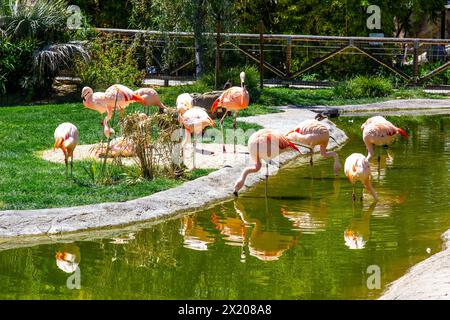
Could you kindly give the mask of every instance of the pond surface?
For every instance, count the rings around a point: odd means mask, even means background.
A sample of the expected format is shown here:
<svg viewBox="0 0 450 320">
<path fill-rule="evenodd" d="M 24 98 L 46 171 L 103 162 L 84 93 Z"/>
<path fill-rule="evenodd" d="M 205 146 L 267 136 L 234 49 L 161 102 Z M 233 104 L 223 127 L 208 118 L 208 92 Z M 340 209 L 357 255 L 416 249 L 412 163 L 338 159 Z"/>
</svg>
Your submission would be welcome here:
<svg viewBox="0 0 450 320">
<path fill-rule="evenodd" d="M 242 195 L 237 199 L 222 203 L 199 213 L 168 221 L 135 233 L 125 233 L 116 239 L 100 239 L 96 241 L 77 241 L 69 244 L 55 243 L 0 251 L 0 299 L 34 299 L 41 298 L 64 299 L 306 299 L 373 299 L 378 297 L 387 284 L 404 274 L 408 268 L 429 256 L 426 250 L 436 253 L 442 249 L 441 234 L 450 227 L 449 191 L 450 159 L 450 117 L 406 122 L 411 137 L 409 141 L 398 139 L 390 149 L 390 158 L 383 149 L 379 170 L 376 158 L 372 163 L 374 185 L 381 199 L 374 206 L 369 195 L 365 193 L 363 203 L 352 204 L 352 187 L 343 174 L 336 180 L 332 174 L 332 160 L 315 157 L 315 165 L 299 167 L 296 160 L 269 179 L 268 199 L 264 198 L 264 182 Z M 348 155 L 354 152 L 366 153 L 361 137 L 350 133 L 355 132 L 362 119 L 341 118 L 340 125 L 354 120 L 353 126 L 348 128 L 350 140 L 339 152 L 342 163 Z M 381 289 L 368 289 L 368 266 L 379 266 L 381 274 Z M 79 284 L 81 289 L 69 289 L 66 284 L 68 277 L 71 285 Z"/>
</svg>

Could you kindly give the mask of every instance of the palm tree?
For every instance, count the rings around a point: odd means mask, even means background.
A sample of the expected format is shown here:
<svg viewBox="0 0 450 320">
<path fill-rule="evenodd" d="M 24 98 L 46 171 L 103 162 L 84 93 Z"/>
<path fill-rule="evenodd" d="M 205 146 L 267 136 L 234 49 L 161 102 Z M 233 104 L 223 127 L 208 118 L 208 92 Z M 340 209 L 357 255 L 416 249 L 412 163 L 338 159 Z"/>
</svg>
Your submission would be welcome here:
<svg viewBox="0 0 450 320">
<path fill-rule="evenodd" d="M 31 79 L 23 82 L 26 86 L 32 86 L 37 89 L 41 93 L 47 93 L 51 87 L 54 79 L 60 70 L 69 67 L 76 57 L 80 57 L 86 61 L 90 58 L 88 52 L 84 47 L 82 42 L 76 41 L 69 41 L 70 37 L 67 29 L 66 22 L 68 17 L 67 10 L 67 4 L 65 0 L 9 0 L 9 4 L 0 6 L 0 31 L 13 41 L 19 41 L 27 39 L 35 41 L 36 50 L 34 52 L 30 62 L 30 67 L 32 71 Z"/>
</svg>

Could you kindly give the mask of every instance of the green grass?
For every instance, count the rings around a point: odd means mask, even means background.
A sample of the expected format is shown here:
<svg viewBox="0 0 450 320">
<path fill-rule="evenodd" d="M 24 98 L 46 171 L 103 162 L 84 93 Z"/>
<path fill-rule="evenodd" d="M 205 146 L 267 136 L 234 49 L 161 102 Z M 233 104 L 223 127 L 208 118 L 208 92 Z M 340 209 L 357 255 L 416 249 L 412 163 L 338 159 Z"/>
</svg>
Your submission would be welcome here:
<svg viewBox="0 0 450 320">
<path fill-rule="evenodd" d="M 268 89 L 264 89 L 257 103 L 257 105 L 262 107 L 262 110 L 271 106 L 290 105 L 312 106 L 321 105 L 331 106 L 336 105 L 341 105 L 364 104 L 378 102 L 395 99 L 430 98 L 442 98 L 447 97 L 443 95 L 427 93 L 420 89 L 400 89 L 396 90 L 390 95 L 386 97 L 372 98 L 347 99 L 336 96 L 333 89 L 299 89 L 277 88 L 272 88 Z"/>
<path fill-rule="evenodd" d="M 80 102 L 73 104 L 65 104 L 38 106 L 6 107 L 0 109 L 0 210 L 47 208 L 79 205 L 110 201 L 123 201 L 147 195 L 177 186 L 186 180 L 190 180 L 209 173 L 212 170 L 197 170 L 186 175 L 184 179 L 179 180 L 164 178 L 160 178 L 150 181 L 145 181 L 130 185 L 120 180 L 113 184 L 108 186 L 93 184 L 83 167 L 88 166 L 90 162 L 74 162 L 74 179 L 66 179 L 65 174 L 65 166 L 61 164 L 54 164 L 41 159 L 34 154 L 39 151 L 52 148 L 54 130 L 60 123 L 70 121 L 78 127 L 80 134 L 80 144 L 89 144 L 99 142 L 101 135 L 100 117 L 97 112 L 85 109 Z"/>
</svg>

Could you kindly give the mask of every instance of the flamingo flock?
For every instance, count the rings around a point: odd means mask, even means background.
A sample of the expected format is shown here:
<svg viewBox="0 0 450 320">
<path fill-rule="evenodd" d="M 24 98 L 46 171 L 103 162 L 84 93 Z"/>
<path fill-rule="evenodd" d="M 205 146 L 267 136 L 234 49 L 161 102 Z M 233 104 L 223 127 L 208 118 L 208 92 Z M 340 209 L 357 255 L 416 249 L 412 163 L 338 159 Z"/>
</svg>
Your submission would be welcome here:
<svg viewBox="0 0 450 320">
<path fill-rule="evenodd" d="M 246 167 L 234 185 L 234 193 L 236 197 L 240 189 L 244 186 L 246 178 L 249 174 L 258 172 L 261 168 L 261 159 L 266 160 L 266 168 L 273 157 L 271 155 L 277 152 L 267 153 L 268 145 L 274 141 L 279 141 L 279 151 L 284 151 L 290 146 L 300 152 L 296 147 L 296 145 L 308 148 L 311 152 L 310 164 L 313 165 L 312 153 L 315 146 L 320 146 L 320 152 L 323 157 L 334 157 L 334 172 L 337 176 L 341 167 L 337 152 L 327 152 L 326 150 L 330 137 L 334 140 L 331 136 L 328 128 L 317 120 L 321 118 L 320 113 L 315 119 L 305 120 L 285 135 L 266 129 L 259 130 L 250 137 L 248 145 L 250 156 L 253 162 L 252 166 Z M 368 154 L 365 156 L 360 153 L 354 153 L 347 157 L 344 166 L 344 173 L 352 185 L 353 189 L 352 198 L 354 202 L 356 198 L 355 191 L 355 183 L 360 182 L 372 196 L 375 202 L 378 201 L 378 196 L 371 183 L 372 178 L 370 168 L 369 161 L 373 154 L 373 145 L 384 146 L 388 146 L 392 144 L 395 136 L 400 135 L 407 139 L 410 136 L 402 129 L 395 126 L 390 122 L 381 116 L 375 116 L 368 119 L 361 127 L 363 131 L 363 140 L 366 146 Z M 267 185 L 268 169 L 266 169 L 266 193 L 267 195 Z M 361 201 L 364 199 L 361 193 Z"/>
<path fill-rule="evenodd" d="M 336 177 L 339 173 L 341 166 L 338 154 L 333 151 L 327 151 L 329 139 L 333 139 L 327 126 L 322 121 L 325 117 L 319 113 L 315 119 L 304 120 L 285 134 L 268 129 L 262 129 L 254 133 L 248 140 L 248 150 L 252 164 L 244 169 L 234 184 L 233 191 L 236 197 L 245 184 L 248 175 L 260 171 L 263 159 L 266 165 L 266 194 L 267 196 L 268 164 L 284 151 L 293 150 L 300 154 L 299 145 L 310 150 L 310 164 L 313 165 L 313 149 L 318 146 L 322 157 L 334 159 L 333 169 Z M 353 187 L 352 200 L 356 200 L 355 189 L 356 182 L 360 182 L 372 196 L 374 200 L 378 200 L 377 194 L 371 183 L 372 179 L 369 162 L 371 158 L 375 156 L 374 146 L 388 146 L 392 144 L 396 136 L 400 135 L 407 139 L 408 135 L 403 129 L 399 128 L 381 116 L 375 116 L 370 118 L 361 126 L 363 141 L 367 149 L 367 156 L 360 153 L 354 153 L 346 158 L 343 171 Z M 86 108 L 99 112 L 102 116 L 106 113 L 105 118 L 101 121 L 104 135 L 109 139 L 114 132 L 109 123 L 115 111 L 119 111 L 121 120 L 123 120 L 126 106 L 134 102 L 139 103 L 145 107 L 157 106 L 160 113 L 164 113 L 167 108 L 161 101 L 157 92 L 152 88 L 142 88 L 135 91 L 116 83 L 104 92 L 95 92 L 87 86 L 82 89 L 81 97 Z M 208 127 L 216 127 L 215 123 L 206 110 L 195 105 L 193 97 L 188 93 L 183 93 L 176 98 L 176 108 L 180 125 L 185 131 L 185 136 L 182 147 L 186 145 L 192 135 L 194 136 L 192 161 L 194 169 L 196 167 L 195 158 L 197 137 Z M 245 72 L 240 72 L 241 87 L 227 85 L 222 94 L 215 100 L 210 109 L 210 114 L 216 113 L 219 106 L 226 110 L 219 123 L 222 130 L 223 144 L 223 152 L 226 152 L 224 135 L 223 120 L 230 110 L 234 112 L 233 130 L 236 130 L 236 124 L 238 113 L 248 107 L 250 99 L 249 94 L 245 86 Z M 69 175 L 69 159 L 70 161 L 70 175 L 73 176 L 73 153 L 79 141 L 79 133 L 77 127 L 71 123 L 66 122 L 57 127 L 54 134 L 54 149 L 59 148 L 63 151 L 66 168 L 66 175 Z M 236 139 L 233 146 L 236 154 Z M 380 163 L 380 154 L 378 153 L 378 163 Z M 127 150 L 128 154 L 132 154 L 132 150 Z M 361 202 L 363 197 L 361 193 Z"/>
</svg>

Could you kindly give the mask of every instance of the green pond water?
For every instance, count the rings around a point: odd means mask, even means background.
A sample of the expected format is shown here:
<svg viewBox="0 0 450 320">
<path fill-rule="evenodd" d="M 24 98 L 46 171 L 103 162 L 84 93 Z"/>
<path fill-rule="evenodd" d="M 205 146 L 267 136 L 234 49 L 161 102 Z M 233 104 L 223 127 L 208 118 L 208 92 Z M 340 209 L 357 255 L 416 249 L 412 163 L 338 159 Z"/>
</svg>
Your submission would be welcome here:
<svg viewBox="0 0 450 320">
<path fill-rule="evenodd" d="M 379 195 L 379 202 L 373 206 L 370 196 L 365 193 L 363 202 L 351 203 L 352 188 L 342 172 L 338 179 L 332 176 L 332 160 L 315 157 L 315 166 L 300 166 L 296 159 L 269 180 L 268 198 L 264 198 L 264 182 L 258 185 L 236 199 L 221 203 L 203 211 L 161 223 L 134 233 L 124 232 L 120 237 L 64 243 L 49 240 L 47 244 L 0 251 L 0 299 L 108 299 L 112 298 L 127 299 L 374 299 L 379 297 L 386 285 L 403 275 L 410 267 L 428 257 L 427 248 L 434 254 L 442 249 L 441 234 L 450 228 L 449 178 L 450 174 L 450 117 L 412 119 L 397 119 L 412 134 L 409 142 L 399 138 L 390 149 L 390 159 L 382 149 L 379 169 L 375 158 L 372 162 L 374 185 Z M 358 128 L 362 119 L 342 118 L 337 123 L 345 128 L 351 140 L 339 151 L 342 164 L 348 155 L 354 152 L 366 153 Z M 368 289 L 368 267 L 374 265 L 380 267 L 381 289 Z M 80 275 L 80 289 L 69 289 L 66 284 L 68 277 Z M 58 252 L 70 253 L 65 260 L 74 259 L 75 264 L 58 262 L 54 255 Z M 71 273 L 78 266 L 78 272 Z"/>
</svg>

